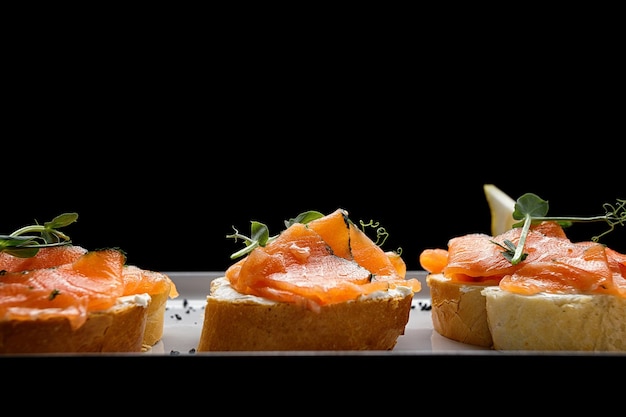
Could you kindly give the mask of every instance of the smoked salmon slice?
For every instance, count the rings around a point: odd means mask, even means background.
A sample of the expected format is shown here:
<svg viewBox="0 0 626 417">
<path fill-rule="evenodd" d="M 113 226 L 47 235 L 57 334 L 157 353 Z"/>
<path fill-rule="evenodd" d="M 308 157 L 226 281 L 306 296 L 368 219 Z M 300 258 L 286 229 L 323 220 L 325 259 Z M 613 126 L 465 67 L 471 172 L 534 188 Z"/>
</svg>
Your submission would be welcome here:
<svg viewBox="0 0 626 417">
<path fill-rule="evenodd" d="M 502 255 L 505 240 L 517 245 L 521 234 L 521 228 L 514 228 L 494 237 L 483 234 L 470 234 L 450 239 L 448 246 L 448 261 L 443 271 L 444 275 L 460 281 L 472 281 L 488 279 L 498 279 L 517 270 L 520 265 L 514 265 Z M 562 228 L 552 221 L 554 228 L 545 226 L 531 228 L 526 239 L 525 250 L 528 254 L 524 263 L 527 264 L 551 257 L 556 253 L 560 253 L 569 250 L 572 244 L 562 233 Z"/>
<path fill-rule="evenodd" d="M 42 249 L 32 258 L 20 258 L 0 252 L 0 320 L 30 320 L 34 318 L 42 318 L 65 316 L 75 330 L 86 321 L 88 313 L 107 309 L 115 304 L 118 297 L 146 293 L 152 296 L 167 291 L 170 298 L 178 297 L 176 286 L 167 275 L 125 264 L 126 256 L 118 249 L 109 249 L 89 251 L 79 246 L 67 245 Z"/>
<path fill-rule="evenodd" d="M 292 224 L 270 243 L 263 247 L 258 247 L 226 270 L 226 275 L 234 289 L 241 293 L 259 296 L 278 301 L 295 303 L 315 311 L 322 306 L 356 299 L 360 296 L 401 286 L 409 287 L 415 292 L 421 291 L 421 283 L 415 278 L 405 279 L 404 274 L 406 266 L 390 253 L 386 253 L 350 222 L 345 211 L 340 209 L 333 213 L 305 224 L 299 223 Z"/>
<path fill-rule="evenodd" d="M 447 249 L 427 249 L 420 254 L 420 263 L 429 273 L 442 273 L 456 282 L 481 283 L 491 282 L 510 292 L 525 294 L 534 294 L 539 292 L 566 293 L 611 294 L 626 297 L 626 281 L 624 274 L 626 262 L 626 256 L 599 243 L 570 241 L 561 226 L 557 222 L 550 221 L 531 227 L 527 236 L 524 250 L 528 256 L 518 264 L 514 265 L 502 255 L 505 240 L 517 244 L 521 234 L 521 228 L 514 228 L 494 237 L 483 234 L 470 234 L 450 239 Z"/>
<path fill-rule="evenodd" d="M 111 249 L 87 252 L 75 261 L 54 267 L 15 272 L 3 272 L 0 276 L 0 318 L 6 320 L 26 320 L 56 316 L 66 316 L 73 328 L 78 328 L 86 321 L 88 312 L 103 310 L 111 307 L 124 292 L 124 284 L 122 273 L 125 257 L 120 251 Z"/>
<path fill-rule="evenodd" d="M 0 271 L 6 271 L 11 272 L 47 268 L 74 262 L 88 251 L 81 246 L 71 245 L 57 246 L 40 248 L 38 252 L 35 256 L 27 258 L 22 258 L 14 256 L 5 252 L 0 252 Z"/>
<path fill-rule="evenodd" d="M 384 252 L 382 248 L 376 244 L 349 219 L 347 210 L 337 209 L 336 211 L 319 219 L 309 222 L 307 226 L 319 234 L 324 241 L 329 245 L 335 255 L 354 261 L 365 268 L 380 279 L 404 279 L 406 272 L 406 265 L 401 257 L 396 252 Z"/>
<path fill-rule="evenodd" d="M 130 295 L 146 293 L 150 295 L 161 294 L 167 292 L 168 298 L 175 298 L 179 296 L 177 289 L 173 281 L 167 275 L 160 272 L 142 269 L 134 265 L 125 265 L 122 272 L 122 276 L 124 283 L 124 295 Z"/>
</svg>

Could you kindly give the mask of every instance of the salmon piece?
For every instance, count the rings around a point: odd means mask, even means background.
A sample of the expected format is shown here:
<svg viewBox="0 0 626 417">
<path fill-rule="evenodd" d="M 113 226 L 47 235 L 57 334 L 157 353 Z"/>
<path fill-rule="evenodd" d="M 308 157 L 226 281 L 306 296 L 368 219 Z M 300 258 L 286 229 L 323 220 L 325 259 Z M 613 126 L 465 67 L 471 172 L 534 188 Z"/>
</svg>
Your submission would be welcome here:
<svg viewBox="0 0 626 417">
<path fill-rule="evenodd" d="M 552 257 L 524 264 L 513 273 L 502 278 L 499 285 L 502 289 L 512 292 L 529 295 L 544 291 L 555 293 L 590 293 L 617 294 L 604 246 L 600 244 L 572 244 L 568 249 L 561 252 L 553 252 Z"/>
<path fill-rule="evenodd" d="M 530 226 L 532 231 L 543 234 L 544 236 L 564 239 L 568 239 L 564 230 L 563 227 L 556 222 L 552 221 L 545 221 L 538 224 Z"/>
<path fill-rule="evenodd" d="M 385 254 L 389 259 L 389 261 L 399 277 L 405 278 L 406 276 L 407 268 L 406 264 L 404 260 L 398 252 L 392 251 L 386 251 Z"/>
<path fill-rule="evenodd" d="M 381 247 L 377 245 L 361 230 L 351 222 L 349 230 L 350 238 L 350 247 L 353 258 L 357 263 L 370 271 L 377 279 L 394 280 L 404 279 L 404 275 L 400 275 L 396 269 L 389 256 L 385 253 Z"/>
<path fill-rule="evenodd" d="M 21 320 L 44 319 L 62 316 L 67 317 L 72 328 L 75 329 L 79 327 L 86 321 L 89 305 L 88 297 L 82 297 L 71 293 L 43 288 L 34 288 L 26 283 L 16 282 L 0 284 L 0 320 Z"/>
<path fill-rule="evenodd" d="M 147 316 L 142 343 L 147 348 L 155 345 L 158 341 L 162 339 L 164 330 L 164 316 L 169 298 L 177 298 L 179 294 L 174 283 L 166 274 L 149 270 L 145 270 L 133 265 L 125 265 L 122 273 L 124 284 L 124 295 L 148 294 L 152 300 L 148 306 Z"/>
<path fill-rule="evenodd" d="M 86 320 L 88 312 L 103 310 L 111 307 L 124 292 L 124 282 L 122 276 L 122 270 L 126 258 L 122 252 L 112 249 L 107 250 L 89 251 L 73 262 L 54 267 L 16 272 L 4 272 L 0 277 L 0 319 L 10 319 L 27 320 L 33 317 L 66 316 L 73 328 L 79 328 Z"/>
<path fill-rule="evenodd" d="M 457 281 L 472 282 L 479 282 L 487 280 L 499 280 L 504 276 L 512 273 L 525 264 L 541 261 L 570 248 L 572 243 L 566 237 L 561 227 L 555 222 L 543 222 L 548 224 L 543 224 L 531 227 L 527 236 L 524 251 L 528 255 L 525 260 L 516 265 L 511 264 L 502 254 L 504 248 L 494 243 L 504 246 L 506 239 L 517 246 L 521 233 L 521 228 L 514 228 L 494 237 L 484 234 L 470 234 L 450 239 L 448 246 L 448 262 L 442 272 L 447 276 Z"/>
<path fill-rule="evenodd" d="M 330 247 L 335 255 L 349 260 L 353 260 L 367 269 L 379 279 L 404 279 L 407 267 L 401 257 L 391 252 L 385 252 L 368 237 L 365 233 L 349 220 L 347 211 L 343 209 L 338 209 L 334 212 L 308 223 L 308 227 L 318 233 L 321 237 Z"/>
<path fill-rule="evenodd" d="M 607 254 L 607 258 L 611 269 L 614 273 L 621 275 L 622 277 L 626 277 L 626 254 L 620 253 L 613 249 L 606 247 L 605 249 Z"/>
<path fill-rule="evenodd" d="M 442 273 L 444 269 L 448 262 L 448 250 L 439 248 L 434 248 L 430 249 L 426 249 L 421 252 L 419 256 L 419 262 L 422 268 L 426 271 L 433 274 L 437 274 Z"/>
<path fill-rule="evenodd" d="M 125 265 L 123 271 L 124 291 L 124 295 L 131 295 L 145 293 L 151 295 L 160 294 L 167 290 L 169 298 L 177 298 L 179 294 L 173 281 L 165 274 L 158 272 L 149 270 L 145 270 L 133 265 Z"/>
<path fill-rule="evenodd" d="M 352 261 L 353 257 L 351 250 L 350 233 L 350 221 L 348 217 L 348 212 L 342 209 L 337 209 L 333 213 L 312 221 L 307 224 L 308 227 L 316 232 L 329 246 L 332 250 L 334 255 L 341 257 Z"/>
<path fill-rule="evenodd" d="M 423 268 L 432 273 L 441 273 L 457 282 L 471 282 L 492 283 L 507 291 L 527 295 L 543 292 L 569 294 L 573 293 L 608 294 L 626 297 L 626 255 L 591 241 L 574 243 L 569 240 L 561 226 L 554 222 L 543 222 L 530 228 L 523 251 L 529 255 L 517 265 L 513 265 L 501 254 L 504 249 L 493 242 L 503 245 L 507 239 L 517 246 L 522 228 L 514 228 L 500 235 L 493 237 L 483 234 L 470 234 L 451 239 L 448 246 L 446 260 L 446 251 L 442 249 L 426 249 L 420 255 L 420 262 Z"/>
<path fill-rule="evenodd" d="M 382 251 L 378 252 L 366 249 L 367 245 L 360 233 L 353 233 L 342 212 L 335 211 L 328 219 L 316 219 L 307 225 L 296 223 L 285 230 L 273 241 L 265 247 L 258 247 L 226 270 L 226 275 L 234 289 L 241 293 L 259 296 L 278 301 L 298 304 L 315 311 L 319 310 L 320 306 L 352 300 L 376 291 L 385 291 L 398 285 L 409 286 L 415 291 L 420 291 L 421 285 L 417 279 L 406 280 L 399 275 L 389 256 Z M 381 275 L 376 275 L 358 262 L 356 262 L 369 255 L 385 258 L 386 262 L 378 260 L 367 265 Z M 397 268 L 401 271 L 403 266 L 397 262 Z M 357 255 L 351 255 L 356 245 Z M 336 226 L 335 234 L 331 233 Z"/>
<path fill-rule="evenodd" d="M 501 243 L 506 239 L 512 240 L 514 232 L 510 231 L 505 233 L 506 236 L 495 237 L 485 234 L 468 234 L 450 239 L 448 246 L 448 262 L 441 272 L 446 276 L 458 281 L 467 282 L 479 282 L 486 279 L 490 280 L 499 278 L 514 271 L 517 268 L 509 262 L 502 254 L 503 249 L 495 244 L 494 241 Z M 519 238 L 519 229 L 512 229 L 518 231 L 517 236 Z"/>
<path fill-rule="evenodd" d="M 613 282 L 617 290 L 622 297 L 626 297 L 626 255 L 618 252 L 610 248 L 606 247 L 605 250 L 607 255 L 607 259 L 608 263 L 613 275 Z"/>
<path fill-rule="evenodd" d="M 35 256 L 27 258 L 22 258 L 11 255 L 5 252 L 0 252 L 0 271 L 5 271 L 12 272 L 46 268 L 53 267 L 68 263 L 72 263 L 87 252 L 87 249 L 79 246 L 69 245 L 57 246 L 40 248 Z"/>
<path fill-rule="evenodd" d="M 240 292 L 261 296 L 272 295 L 267 288 L 274 288 L 281 299 L 280 291 L 285 291 L 300 297 L 313 297 L 315 302 L 320 305 L 353 299 L 359 294 L 358 285 L 370 282 L 371 273 L 356 263 L 334 255 L 332 250 L 318 234 L 304 225 L 296 223 L 281 233 L 277 239 L 265 247 L 255 249 L 247 257 L 235 264 L 240 266 L 227 269 L 226 275 L 235 289 Z"/>
</svg>

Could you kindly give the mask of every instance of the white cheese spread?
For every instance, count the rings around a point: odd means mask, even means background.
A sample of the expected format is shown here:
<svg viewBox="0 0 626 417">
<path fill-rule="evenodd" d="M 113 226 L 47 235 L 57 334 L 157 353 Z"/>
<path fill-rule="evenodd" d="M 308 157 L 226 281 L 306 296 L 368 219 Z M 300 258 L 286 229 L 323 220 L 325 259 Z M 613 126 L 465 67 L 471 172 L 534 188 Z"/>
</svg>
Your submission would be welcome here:
<svg viewBox="0 0 626 417">
<path fill-rule="evenodd" d="M 252 295 L 242 294 L 236 291 L 230 284 L 229 280 L 225 277 L 215 278 L 211 283 L 211 293 L 207 298 L 212 298 L 227 299 L 237 301 L 249 301 L 261 304 L 271 305 L 279 302 L 261 297 Z M 369 299 L 377 299 L 392 298 L 400 296 L 404 297 L 412 293 L 412 289 L 407 286 L 397 286 L 396 288 L 385 291 L 376 291 L 367 295 L 363 295 L 359 297 L 358 301 L 363 301 Z"/>
</svg>

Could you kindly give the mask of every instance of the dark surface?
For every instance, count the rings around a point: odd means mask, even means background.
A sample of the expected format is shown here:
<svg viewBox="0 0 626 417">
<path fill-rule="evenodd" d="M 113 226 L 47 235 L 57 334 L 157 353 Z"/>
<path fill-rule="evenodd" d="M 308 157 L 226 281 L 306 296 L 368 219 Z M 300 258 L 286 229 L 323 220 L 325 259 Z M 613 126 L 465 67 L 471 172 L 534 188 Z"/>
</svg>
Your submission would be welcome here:
<svg viewBox="0 0 626 417">
<path fill-rule="evenodd" d="M 622 117 L 607 99 L 618 93 L 608 68 L 578 69 L 542 58 L 541 71 L 505 65 L 502 61 L 488 73 L 468 63 L 448 65 L 438 59 L 422 61 L 419 68 L 397 62 L 377 68 L 334 61 L 332 68 L 320 66 L 261 67 L 227 60 L 213 61 L 211 77 L 196 54 L 179 52 L 170 66 L 151 65 L 129 55 L 122 66 L 85 65 L 68 72 L 69 64 L 47 69 L 46 76 L 17 69 L 5 101 L 11 104 L 4 115 L 2 194 L 0 233 L 8 233 L 35 220 L 44 222 L 65 211 L 79 212 L 79 221 L 65 230 L 76 244 L 91 249 L 116 246 L 126 251 L 129 263 L 160 271 L 220 271 L 230 265 L 229 255 L 243 246 L 226 237 L 235 228 L 248 235 L 251 219 L 268 224 L 271 234 L 283 229 L 283 221 L 309 209 L 326 213 L 345 207 L 353 220 L 377 220 L 390 234 L 384 249 L 402 248 L 408 269 L 419 269 L 418 256 L 424 248 L 445 247 L 449 238 L 473 232 L 489 232 L 490 216 L 482 186 L 492 182 L 514 198 L 531 191 L 550 201 L 550 215 L 603 215 L 602 204 L 625 196 Z M 617 228 L 604 242 L 625 253 L 626 227 Z M 599 231 L 597 227 L 575 226 L 569 237 L 584 241 Z"/>
<path fill-rule="evenodd" d="M 531 191 L 550 201 L 550 214 L 601 215 L 603 203 L 626 197 L 624 173 L 623 73 L 608 30 L 593 31 L 577 20 L 572 29 L 549 23 L 556 36 L 533 29 L 503 33 L 461 15 L 471 26 L 457 27 L 446 11 L 444 24 L 424 28 L 420 19 L 409 25 L 389 19 L 390 30 L 366 19 L 367 30 L 349 30 L 341 37 L 316 24 L 301 38 L 279 26 L 248 30 L 238 11 L 231 26 L 217 27 L 202 13 L 203 25 L 191 25 L 188 14 L 180 18 L 182 28 L 171 27 L 172 19 L 144 19 L 155 27 L 142 29 L 135 18 L 130 25 L 137 33 L 120 33 L 118 25 L 106 25 L 93 37 L 72 25 L 65 28 L 67 39 L 55 38 L 56 30 L 34 35 L 32 42 L 21 42 L 30 32 L 24 30 L 10 40 L 4 68 L 0 197 L 0 235 L 71 210 L 79 213 L 79 221 L 65 230 L 77 244 L 93 249 L 116 246 L 126 250 L 129 263 L 161 271 L 224 270 L 240 244 L 225 238 L 233 225 L 245 232 L 251 219 L 266 222 L 275 233 L 282 229 L 282 221 L 308 209 L 330 212 L 343 206 L 354 219 L 379 220 L 391 235 L 385 246 L 390 249 L 401 246 L 408 269 L 419 269 L 417 258 L 423 248 L 444 247 L 450 237 L 473 232 L 488 232 L 490 219 L 481 185 L 492 182 L 514 198 Z M 215 394 L 205 387 L 213 381 L 236 389 L 219 389 L 220 402 L 237 404 L 267 386 L 271 393 L 249 402 L 256 413 L 287 384 L 304 394 L 301 404 L 310 404 L 310 390 L 301 387 L 307 382 L 323 389 L 324 399 L 337 394 L 352 414 L 360 403 L 371 412 L 371 401 L 361 401 L 363 392 L 380 392 L 381 381 L 398 381 L 401 373 L 410 379 L 397 398 L 414 408 L 426 400 L 451 407 L 448 386 L 490 387 L 496 382 L 514 392 L 551 392 L 562 385 L 560 375 L 584 375 L 583 381 L 603 381 L 607 369 L 623 364 L 624 356 L 446 355 L 365 357 L 255 358 L 198 356 L 123 358 L 82 357 L 0 358 L 8 376 L 2 386 L 6 399 L 26 385 L 47 413 L 66 399 L 68 390 L 77 398 L 98 393 L 97 380 L 110 389 L 110 375 L 143 375 L 145 381 L 162 380 L 163 391 L 185 412 L 194 400 Z M 626 254 L 626 227 L 619 227 L 604 242 Z M 122 378 L 116 392 L 135 392 L 139 385 L 152 390 L 153 384 L 137 384 L 137 378 Z M 577 225 L 571 232 L 571 239 L 587 239 L 598 231 Z M 453 395 L 463 413 L 475 400 L 475 388 L 467 401 L 458 401 L 459 389 Z M 346 386 L 358 389 L 357 401 L 345 401 Z M 112 413 L 119 412 L 118 402 L 108 401 Z M 429 388 L 444 399 L 423 395 Z M 560 414 L 568 401 L 556 401 Z M 236 403 L 223 396 L 234 392 Z M 456 378 L 460 371 L 470 379 Z"/>
<path fill-rule="evenodd" d="M 78 222 L 64 229 L 76 244 L 91 249 L 116 246 L 128 254 L 128 262 L 149 269 L 167 271 L 221 271 L 231 264 L 229 255 L 242 247 L 243 243 L 226 238 L 234 226 L 243 234 L 250 235 L 250 220 L 266 223 L 273 235 L 284 228 L 283 221 L 307 209 L 329 213 L 340 207 L 348 210 L 353 220 L 378 221 L 390 234 L 383 247 L 387 249 L 401 248 L 408 269 L 419 269 L 418 256 L 424 248 L 445 247 L 449 238 L 468 233 L 490 231 L 490 212 L 482 188 L 484 183 L 494 183 L 514 198 L 526 192 L 533 192 L 549 201 L 551 215 L 594 215 L 603 213 L 602 203 L 626 197 L 624 185 L 600 172 L 590 179 L 589 164 L 582 159 L 561 161 L 553 155 L 539 168 L 542 159 L 524 162 L 533 177 L 515 179 L 500 172 L 525 171 L 514 158 L 507 164 L 489 162 L 494 158 L 483 158 L 479 146 L 466 150 L 476 156 L 454 156 L 469 163 L 460 166 L 445 158 L 433 159 L 417 145 L 396 144 L 400 162 L 392 155 L 372 165 L 351 155 L 348 147 L 321 144 L 314 152 L 290 153 L 280 157 L 266 157 L 262 147 L 230 148 L 216 153 L 210 145 L 186 148 L 179 145 L 166 149 L 152 149 L 142 156 L 125 156 L 122 145 L 108 150 L 108 157 L 101 161 L 85 149 L 83 155 L 59 155 L 65 164 L 30 185 L 9 182 L 3 185 L 9 197 L 2 203 L 1 232 L 7 233 L 34 221 L 44 222 L 63 212 L 79 212 Z M 569 230 L 572 240 L 586 240 L 606 227 L 602 225 L 575 225 Z M 619 227 L 603 241 L 619 251 L 626 252 L 626 227 Z M 260 163 L 263 167 L 257 171 L 248 165 Z"/>
</svg>

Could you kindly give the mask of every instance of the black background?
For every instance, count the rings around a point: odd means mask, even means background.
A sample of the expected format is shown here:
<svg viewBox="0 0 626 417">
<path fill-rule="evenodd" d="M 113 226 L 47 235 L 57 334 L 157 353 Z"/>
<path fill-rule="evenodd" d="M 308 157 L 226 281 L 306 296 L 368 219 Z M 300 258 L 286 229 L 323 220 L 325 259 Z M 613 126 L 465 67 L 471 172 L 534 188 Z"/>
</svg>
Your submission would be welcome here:
<svg viewBox="0 0 626 417">
<path fill-rule="evenodd" d="M 42 45 L 37 65 L 12 63 L 13 76 L 9 78 L 2 146 L 2 195 L 0 233 L 6 234 L 33 221 L 45 222 L 64 212 L 78 212 L 79 221 L 64 230 L 76 244 L 91 249 L 120 246 L 128 255 L 128 263 L 160 271 L 221 271 L 231 264 L 229 256 L 243 245 L 225 237 L 236 229 L 248 235 L 251 219 L 267 224 L 272 235 L 283 229 L 283 221 L 309 209 L 329 213 L 340 207 L 348 210 L 353 220 L 378 221 L 390 234 L 384 249 L 401 248 L 408 269 L 420 269 L 418 257 L 423 248 L 445 247 L 450 237 L 475 232 L 489 232 L 490 214 L 482 186 L 491 182 L 514 198 L 530 191 L 549 201 L 551 215 L 603 215 L 603 204 L 625 198 L 623 114 L 613 98 L 623 97 L 623 86 L 610 57 L 596 55 L 593 65 L 580 66 L 579 51 L 561 51 L 557 58 L 548 51 L 478 51 L 465 44 L 448 50 L 420 48 L 409 50 L 369 44 L 374 50 L 286 50 L 278 46 L 273 53 L 260 45 L 247 44 L 245 50 L 220 49 L 166 45 L 109 51 L 106 60 L 98 53 L 68 49 L 65 56 Z M 601 225 L 575 225 L 569 233 L 572 240 L 586 240 L 606 227 Z M 626 252 L 624 227 L 619 227 L 603 241 L 620 252 Z"/>
</svg>

